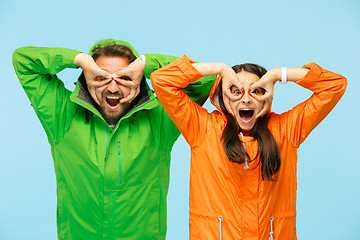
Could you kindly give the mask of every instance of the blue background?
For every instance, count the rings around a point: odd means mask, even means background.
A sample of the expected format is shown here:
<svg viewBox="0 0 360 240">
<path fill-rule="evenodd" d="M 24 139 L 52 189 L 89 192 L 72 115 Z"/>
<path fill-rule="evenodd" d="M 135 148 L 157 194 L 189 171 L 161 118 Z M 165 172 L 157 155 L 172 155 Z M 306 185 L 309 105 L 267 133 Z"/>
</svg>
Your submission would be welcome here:
<svg viewBox="0 0 360 240">
<path fill-rule="evenodd" d="M 360 18 L 360 4 L 359 0 L 318 1 L 314 0 L 294 1 L 230 1 L 226 0 L 218 1 L 93 1 L 0 1 L 0 66 L 1 72 L 0 105 L 1 109 L 0 128 L 0 240 L 22 239 L 56 240 L 56 186 L 52 160 L 46 136 L 17 79 L 11 64 L 12 53 L 16 48 L 29 45 L 70 48 L 86 52 L 93 43 L 109 37 L 129 41 L 141 53 L 159 53 L 179 56 L 185 54 L 196 60 L 204 62 L 224 62 L 230 65 L 247 62 L 259 63 L 269 69 L 277 67 L 299 67 L 313 60 L 323 67 L 347 77 L 349 84 L 344 97 L 326 119 L 313 131 L 299 150 L 298 170 L 297 229 L 299 239 L 360 239 L 360 197 L 359 170 L 360 166 L 359 147 L 359 100 L 360 76 L 359 72 Z M 188 239 L 188 195 L 189 173 L 189 148 L 181 137 L 173 149 L 172 157 L 170 190 L 168 196 L 168 240 Z M 312 95 L 309 91 L 290 83 L 285 86 L 277 84 L 272 110 L 279 113 L 285 111 Z M 71 91 L 80 70 L 65 70 L 59 75 Z M 213 109 L 208 102 L 207 108 Z"/>
</svg>

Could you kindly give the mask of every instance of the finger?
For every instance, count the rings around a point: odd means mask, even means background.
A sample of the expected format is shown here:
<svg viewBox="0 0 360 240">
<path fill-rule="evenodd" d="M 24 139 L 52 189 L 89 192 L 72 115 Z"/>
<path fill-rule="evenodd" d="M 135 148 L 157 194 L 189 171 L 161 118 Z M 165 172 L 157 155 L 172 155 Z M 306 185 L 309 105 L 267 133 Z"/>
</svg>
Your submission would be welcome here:
<svg viewBox="0 0 360 240">
<path fill-rule="evenodd" d="M 108 72 L 104 70 L 100 69 L 95 73 L 97 77 L 98 76 L 99 76 L 105 79 L 110 79 L 112 78 L 112 74 L 111 74 Z"/>
<path fill-rule="evenodd" d="M 129 81 L 134 81 L 136 80 L 126 75 L 115 75 L 114 73 L 113 78 L 115 79 Z"/>
<path fill-rule="evenodd" d="M 234 115 L 234 113 L 230 105 L 230 102 L 229 98 L 225 98 L 227 97 L 223 98 L 223 101 L 226 109 L 233 117 Z"/>
<path fill-rule="evenodd" d="M 273 98 L 273 92 L 271 91 L 267 91 L 265 88 L 265 93 L 263 95 L 255 94 L 257 93 L 251 94 L 250 94 L 254 99 L 260 102 L 262 101 L 266 101 Z"/>
<path fill-rule="evenodd" d="M 262 88 L 266 89 L 265 84 L 263 82 L 259 81 L 256 82 L 251 84 L 250 87 L 251 91 L 255 90 L 257 88 Z"/>
<path fill-rule="evenodd" d="M 139 89 L 134 87 L 133 86 L 130 90 L 129 95 L 124 98 L 123 97 L 120 101 L 120 103 L 130 102 L 138 95 L 139 91 Z"/>
<path fill-rule="evenodd" d="M 242 90 L 241 94 L 235 94 L 230 91 L 226 91 L 225 93 L 224 91 L 224 95 L 225 95 L 232 101 L 238 101 L 243 97 L 245 92 L 243 91 Z"/>
<path fill-rule="evenodd" d="M 99 79 L 95 79 L 89 82 L 88 81 L 88 85 L 90 85 L 96 87 L 101 87 L 109 83 L 112 79 L 110 78 L 101 78 Z"/>
<path fill-rule="evenodd" d="M 120 101 L 121 105 L 122 103 L 131 102 L 135 97 L 135 93 L 130 91 L 129 95 L 126 97 L 121 99 Z"/>
<path fill-rule="evenodd" d="M 132 79 L 133 74 L 131 73 L 133 72 L 129 71 L 126 67 L 122 69 L 121 69 L 113 74 L 115 77 L 119 78 L 126 77 L 130 79 Z"/>
<path fill-rule="evenodd" d="M 135 87 L 137 85 L 134 81 L 121 79 L 122 78 L 114 78 L 117 82 L 125 86 L 130 87 Z"/>
<path fill-rule="evenodd" d="M 265 101 L 264 105 L 261 111 L 256 115 L 256 119 L 260 117 L 261 117 L 267 113 L 270 108 L 272 101 L 272 99 L 268 101 Z"/>
<path fill-rule="evenodd" d="M 251 94 L 251 98 L 252 97 L 259 102 L 262 102 L 267 100 L 270 96 L 270 95 L 267 91 L 265 94 L 260 96 L 255 94 Z"/>
<path fill-rule="evenodd" d="M 244 93 L 244 89 L 241 93 L 242 94 L 234 94 L 231 90 L 230 88 L 223 88 L 223 96 L 229 97 L 228 98 L 232 101 L 236 101 L 240 100 L 243 96 L 245 92 Z"/>
</svg>

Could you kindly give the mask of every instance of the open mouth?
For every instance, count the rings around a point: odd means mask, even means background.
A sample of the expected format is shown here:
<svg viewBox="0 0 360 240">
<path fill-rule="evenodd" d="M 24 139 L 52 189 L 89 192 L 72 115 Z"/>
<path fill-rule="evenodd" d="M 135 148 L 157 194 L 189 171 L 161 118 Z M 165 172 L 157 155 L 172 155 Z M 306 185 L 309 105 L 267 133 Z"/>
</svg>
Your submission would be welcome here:
<svg viewBox="0 0 360 240">
<path fill-rule="evenodd" d="M 244 122 L 246 123 L 251 121 L 253 117 L 254 113 L 254 110 L 250 109 L 241 109 L 239 112 L 240 119 Z"/>
<path fill-rule="evenodd" d="M 116 108 L 119 104 L 120 100 L 120 97 L 110 96 L 108 96 L 105 98 L 108 105 L 109 106 L 112 108 Z"/>
</svg>

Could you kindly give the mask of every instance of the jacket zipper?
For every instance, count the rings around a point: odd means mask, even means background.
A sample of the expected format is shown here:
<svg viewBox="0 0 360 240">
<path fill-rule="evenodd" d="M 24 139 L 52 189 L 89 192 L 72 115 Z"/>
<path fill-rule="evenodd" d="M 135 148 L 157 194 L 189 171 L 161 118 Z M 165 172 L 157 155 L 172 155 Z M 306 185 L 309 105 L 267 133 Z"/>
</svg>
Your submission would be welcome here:
<svg viewBox="0 0 360 240">
<path fill-rule="evenodd" d="M 270 222 L 270 229 L 269 236 L 270 234 L 269 240 L 273 240 L 273 232 L 274 234 L 273 229 L 273 224 L 274 218 L 272 217 L 271 216 L 269 220 Z"/>
<path fill-rule="evenodd" d="M 107 123 L 103 126 L 105 127 L 104 131 L 105 135 L 105 156 L 104 160 L 105 162 L 107 158 L 108 148 L 108 138 L 107 127 Z"/>
<path fill-rule="evenodd" d="M 245 152 L 245 157 L 244 155 L 245 159 L 244 169 L 248 169 L 249 168 L 248 161 L 246 153 L 245 140 L 242 132 L 240 130 L 240 134 L 242 138 L 242 142 Z"/>
<path fill-rule="evenodd" d="M 119 173 L 119 184 L 122 184 L 122 171 L 121 156 L 121 150 L 120 152 L 121 148 L 121 144 L 119 140 L 118 142 L 118 157 Z"/>
<path fill-rule="evenodd" d="M 219 239 L 222 240 L 222 223 L 223 217 L 221 216 L 218 217 L 219 221 Z"/>
</svg>

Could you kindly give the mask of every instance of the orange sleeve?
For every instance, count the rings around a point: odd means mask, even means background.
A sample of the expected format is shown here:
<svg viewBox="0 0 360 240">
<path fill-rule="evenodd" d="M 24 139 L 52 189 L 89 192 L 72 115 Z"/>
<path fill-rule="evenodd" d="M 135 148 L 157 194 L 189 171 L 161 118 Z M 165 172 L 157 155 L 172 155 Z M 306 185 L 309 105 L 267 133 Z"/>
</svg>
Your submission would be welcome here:
<svg viewBox="0 0 360 240">
<path fill-rule="evenodd" d="M 330 112 L 333 109 L 344 93 L 347 85 L 347 81 L 346 78 L 340 75 L 326 70 L 314 63 L 310 63 L 302 67 L 310 70 L 305 77 L 297 81 L 296 83 L 314 92 L 314 94 L 307 100 L 296 106 L 291 110 L 280 115 L 280 124 L 281 128 L 285 127 L 285 137 L 291 142 L 294 147 L 298 148 L 310 133 Z"/>
<path fill-rule="evenodd" d="M 193 147 L 201 143 L 205 136 L 209 118 L 209 113 L 203 108 L 195 102 L 185 93 L 184 88 L 189 84 L 203 77 L 197 69 L 192 64 L 194 62 L 184 55 L 172 63 L 168 64 L 168 65 L 153 72 L 150 77 L 152 84 L 152 86 L 160 102 L 170 117 L 174 122 L 190 146 Z"/>
</svg>

